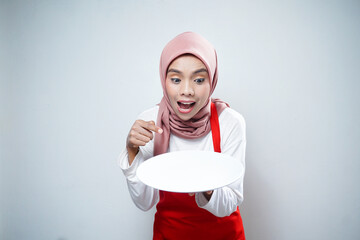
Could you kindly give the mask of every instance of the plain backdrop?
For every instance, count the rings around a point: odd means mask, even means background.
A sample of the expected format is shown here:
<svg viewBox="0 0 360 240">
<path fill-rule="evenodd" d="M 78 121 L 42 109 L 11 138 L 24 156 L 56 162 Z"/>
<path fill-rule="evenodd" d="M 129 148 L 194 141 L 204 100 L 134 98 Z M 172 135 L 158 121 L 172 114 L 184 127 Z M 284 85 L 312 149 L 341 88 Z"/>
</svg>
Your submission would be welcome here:
<svg viewBox="0 0 360 240">
<path fill-rule="evenodd" d="M 158 70 L 160 54 L 165 44 L 178 34 L 187 31 L 199 32 L 217 48 L 219 60 L 219 83 L 214 95 L 230 103 L 231 107 L 243 115 L 247 123 L 247 143 L 244 201 L 240 208 L 247 237 L 251 240 L 360 239 L 360 109 L 359 105 L 360 75 L 360 2 L 347 0 L 250 1 L 166 0 L 122 1 L 0 1 L 0 101 L 1 169 L 0 190 L 1 207 L 0 240 L 86 240 L 151 239 L 154 209 L 144 213 L 135 207 L 128 193 L 125 178 L 117 164 L 117 157 L 124 147 L 128 131 L 139 113 L 159 102 L 162 96 Z"/>
</svg>

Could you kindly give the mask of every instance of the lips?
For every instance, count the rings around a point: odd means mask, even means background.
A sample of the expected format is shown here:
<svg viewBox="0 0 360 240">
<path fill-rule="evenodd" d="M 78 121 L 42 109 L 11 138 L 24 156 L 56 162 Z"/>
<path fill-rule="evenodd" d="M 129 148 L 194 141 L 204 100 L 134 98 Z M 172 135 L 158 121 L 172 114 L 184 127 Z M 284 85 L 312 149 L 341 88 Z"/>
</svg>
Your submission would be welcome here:
<svg viewBox="0 0 360 240">
<path fill-rule="evenodd" d="M 193 110 L 194 106 L 197 103 L 193 101 L 179 101 L 177 102 L 178 106 L 178 111 L 181 113 L 189 113 Z"/>
</svg>

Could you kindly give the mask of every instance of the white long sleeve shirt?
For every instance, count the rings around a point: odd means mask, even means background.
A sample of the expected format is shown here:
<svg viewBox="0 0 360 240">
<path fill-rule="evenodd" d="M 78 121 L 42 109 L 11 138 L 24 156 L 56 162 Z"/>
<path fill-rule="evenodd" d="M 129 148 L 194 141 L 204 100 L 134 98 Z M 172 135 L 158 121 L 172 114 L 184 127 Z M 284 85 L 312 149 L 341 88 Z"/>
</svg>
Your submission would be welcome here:
<svg viewBox="0 0 360 240">
<path fill-rule="evenodd" d="M 245 158 L 246 138 L 245 121 L 241 114 L 230 108 L 226 108 L 219 116 L 219 120 L 221 140 L 221 153 L 233 156 L 241 162 L 243 167 L 239 170 L 242 176 L 235 182 L 227 186 L 214 190 L 209 202 L 201 193 L 195 193 L 195 199 L 199 207 L 207 210 L 216 216 L 221 217 L 228 216 L 236 210 L 243 200 L 243 183 L 245 168 Z M 151 209 L 159 200 L 159 190 L 153 188 L 144 184 L 137 178 L 136 173 L 138 166 L 148 159 L 153 157 L 154 142 L 152 140 L 144 146 L 140 147 L 139 151 L 130 167 L 128 161 L 128 155 L 126 147 L 118 158 L 118 162 L 127 180 L 127 183 L 130 194 L 136 206 L 145 211 Z M 184 150 L 195 150 L 214 151 L 211 130 L 206 136 L 196 139 L 185 139 L 171 134 L 169 144 L 168 152 Z M 156 122 L 159 107 L 155 106 L 139 115 L 138 119 L 148 121 L 152 120 Z M 199 178 L 201 178 L 201 172 L 199 172 Z"/>
</svg>

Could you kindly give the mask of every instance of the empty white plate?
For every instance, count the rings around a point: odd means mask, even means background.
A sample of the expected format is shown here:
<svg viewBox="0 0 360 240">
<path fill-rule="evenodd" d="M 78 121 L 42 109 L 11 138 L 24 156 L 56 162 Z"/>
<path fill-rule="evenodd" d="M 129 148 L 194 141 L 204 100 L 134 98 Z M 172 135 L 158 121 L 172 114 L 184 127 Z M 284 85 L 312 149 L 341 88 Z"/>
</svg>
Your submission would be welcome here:
<svg viewBox="0 0 360 240">
<path fill-rule="evenodd" d="M 187 193 L 200 192 L 212 190 L 231 184 L 242 176 L 243 166 L 239 160 L 227 155 L 219 153 L 207 151 L 178 151 L 162 154 L 154 157 L 147 160 L 138 167 L 137 174 L 138 178 L 145 184 L 154 188 L 166 191 Z"/>
</svg>

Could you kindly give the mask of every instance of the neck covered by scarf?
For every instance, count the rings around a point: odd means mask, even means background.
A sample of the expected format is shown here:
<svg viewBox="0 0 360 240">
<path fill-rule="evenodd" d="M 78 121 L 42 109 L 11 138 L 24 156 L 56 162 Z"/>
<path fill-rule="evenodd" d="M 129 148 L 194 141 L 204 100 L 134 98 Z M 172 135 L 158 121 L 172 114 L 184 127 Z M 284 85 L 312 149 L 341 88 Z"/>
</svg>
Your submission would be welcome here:
<svg viewBox="0 0 360 240">
<path fill-rule="evenodd" d="M 218 78 L 217 73 L 217 57 L 216 52 L 212 45 L 205 39 L 201 36 L 192 32 L 186 32 L 177 36 L 166 45 L 162 53 L 160 63 L 160 77 L 164 95 L 159 105 L 159 110 L 156 125 L 163 129 L 163 133 L 161 134 L 155 133 L 154 156 L 167 152 L 170 138 L 170 133 L 183 138 L 189 139 L 193 139 L 202 137 L 209 133 L 211 129 L 210 122 L 210 108 L 211 102 L 214 102 L 219 115 L 228 105 L 228 104 L 218 99 L 214 99 L 210 98 L 216 86 Z M 211 88 L 208 101 L 198 113 L 192 118 L 186 121 L 179 118 L 171 107 L 169 99 L 167 95 L 165 85 L 167 70 L 172 61 L 183 54 L 192 54 L 203 62 L 207 69 L 210 77 Z"/>
</svg>

